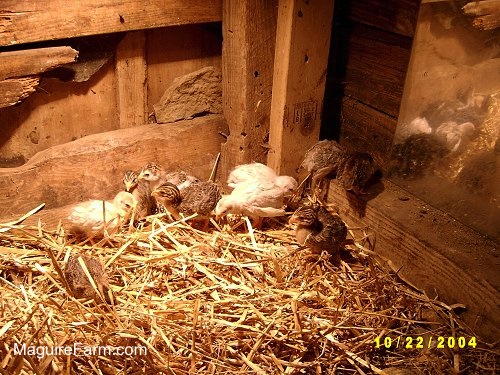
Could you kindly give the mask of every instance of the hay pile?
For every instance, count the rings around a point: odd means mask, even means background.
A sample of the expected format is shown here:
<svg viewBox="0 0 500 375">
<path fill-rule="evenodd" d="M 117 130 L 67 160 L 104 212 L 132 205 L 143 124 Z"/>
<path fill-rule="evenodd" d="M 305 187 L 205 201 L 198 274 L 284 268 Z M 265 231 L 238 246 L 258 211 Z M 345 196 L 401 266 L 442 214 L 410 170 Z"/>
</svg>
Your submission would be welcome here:
<svg viewBox="0 0 500 375">
<path fill-rule="evenodd" d="M 94 245 L 65 245 L 60 231 L 48 232 L 39 227 L 19 226 L 0 226 L 0 287 L 1 293 L 0 338 L 0 372 L 11 374 L 37 373 L 126 374 L 142 373 L 157 374 L 308 374 L 395 373 L 387 367 L 407 368 L 423 374 L 451 373 L 458 371 L 469 374 L 495 373 L 496 353 L 478 339 L 476 348 L 436 349 L 434 340 L 439 336 L 471 339 L 473 333 L 462 324 L 449 307 L 415 292 L 381 267 L 359 238 L 339 267 L 331 265 L 326 258 L 313 258 L 308 250 L 294 244 L 294 232 L 285 226 L 279 230 L 241 232 L 217 229 L 210 233 L 201 232 L 182 222 L 167 224 L 153 216 L 145 228 L 116 233 Z M 103 261 L 115 298 L 115 305 L 75 299 L 66 290 L 61 270 L 71 253 L 95 254 Z M 74 356 L 63 352 L 52 355 L 20 354 L 15 352 L 24 343 L 28 347 L 78 347 L 80 351 Z M 145 347 L 147 352 L 120 355 L 115 352 L 90 352 L 98 346 L 119 347 Z M 405 339 L 409 335 L 424 337 L 424 349 L 404 349 Z M 392 337 L 392 348 L 386 349 L 383 344 L 385 337 Z M 394 346 L 398 336 L 402 339 L 398 349 Z M 381 348 L 376 348 L 375 339 L 381 339 Z"/>
</svg>

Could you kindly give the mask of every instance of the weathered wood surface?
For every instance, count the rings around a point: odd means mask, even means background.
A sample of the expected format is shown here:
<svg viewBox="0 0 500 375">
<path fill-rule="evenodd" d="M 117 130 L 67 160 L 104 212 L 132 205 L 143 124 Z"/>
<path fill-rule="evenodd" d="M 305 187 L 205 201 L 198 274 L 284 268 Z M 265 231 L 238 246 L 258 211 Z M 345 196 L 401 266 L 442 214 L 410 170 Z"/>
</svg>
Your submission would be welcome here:
<svg viewBox="0 0 500 375">
<path fill-rule="evenodd" d="M 163 125 L 146 125 L 91 135 L 66 144 L 53 147 L 37 154 L 22 167 L 0 169 L 0 216 L 25 213 L 42 202 L 46 203 L 46 208 L 52 208 L 90 199 L 109 199 L 118 191 L 122 189 L 121 179 L 125 170 L 139 168 L 151 161 L 156 161 L 168 168 L 183 168 L 203 179 L 208 179 L 216 156 L 220 149 L 221 137 L 218 133 L 219 129 L 225 122 L 222 116 L 206 116 L 191 120 Z"/>
<path fill-rule="evenodd" d="M 146 96 L 147 92 L 146 87 L 147 72 L 145 56 L 145 36 L 144 31 L 134 31 L 128 33 L 118 46 L 116 53 L 116 62 L 115 66 L 117 85 L 117 97 L 120 128 L 124 128 L 146 124 L 148 120 L 146 105 Z"/>
<path fill-rule="evenodd" d="M 220 24 L 211 24 L 209 25 L 187 25 L 156 29 L 146 30 L 147 43 L 146 54 L 148 83 L 147 87 L 148 113 L 152 113 L 154 104 L 158 102 L 166 90 L 173 82 L 175 78 L 185 75 L 207 66 L 213 66 L 221 68 L 222 38 Z"/>
<path fill-rule="evenodd" d="M 38 74 L 62 65 L 69 63 L 74 62 L 79 52 L 68 46 L 63 46 L 59 47 L 51 47 L 14 51 L 0 52 L 0 81 L 8 78 L 29 76 Z"/>
<path fill-rule="evenodd" d="M 389 162 L 393 139 L 397 124 L 397 119 L 367 105 L 353 98 L 345 97 L 342 103 L 342 122 L 340 134 L 340 143 L 348 149 L 356 150 L 370 153 L 384 170 Z"/>
<path fill-rule="evenodd" d="M 281 0 L 279 4 L 277 34 L 273 82 L 273 92 L 271 108 L 270 149 L 268 156 L 268 165 L 281 174 L 296 176 L 296 171 L 302 161 L 305 151 L 318 141 L 319 136 L 327 69 L 333 11 L 333 1 L 317 1 L 305 2 L 298 0 L 291 1 Z"/>
<path fill-rule="evenodd" d="M 57 79 L 43 79 L 43 85 L 19 105 L 0 109 L 0 167 L 6 167 L 20 166 L 38 152 L 88 135 L 118 129 L 119 125 L 117 106 L 116 84 L 114 64 L 108 63 L 86 82 L 63 82 Z"/>
<path fill-rule="evenodd" d="M 174 25 L 220 21 L 222 14 L 222 0 L 152 0 L 148 1 L 130 0 L 98 0 L 76 1 L 54 0 L 49 1 L 27 0 L 3 0 L 0 4 L 0 46 L 89 35 L 128 31 Z"/>
<path fill-rule="evenodd" d="M 0 81 L 0 108 L 11 106 L 16 104 L 20 102 L 26 98 L 34 92 L 39 83 L 39 76 L 34 76 L 30 77 L 13 78 Z"/>
<path fill-rule="evenodd" d="M 375 251 L 392 263 L 392 267 L 402 279 L 425 291 L 430 298 L 438 297 L 442 301 L 448 304 L 466 304 L 467 310 L 461 315 L 474 331 L 486 338 L 493 341 L 498 339 L 500 332 L 500 317 L 498 310 L 500 299 L 500 282 L 498 245 L 456 221 L 450 216 L 435 209 L 388 181 L 383 182 L 383 191 L 374 197 L 370 195 L 355 197 L 341 189 L 334 179 L 330 185 L 328 200 L 334 204 L 342 218 L 352 227 L 361 227 L 369 233 L 375 246 Z M 367 190 L 372 193 L 381 188 L 380 184 Z"/>
<path fill-rule="evenodd" d="M 385 1 L 377 0 L 359 0 L 351 2 L 351 19 L 362 24 L 374 26 L 380 29 L 411 37 L 414 35 L 420 3 L 420 0 L 389 0 Z"/>
<path fill-rule="evenodd" d="M 276 19 L 277 15 L 274 1 L 259 0 L 243 1 L 226 0 L 223 5 L 223 30 L 222 71 L 223 83 L 222 88 L 224 114 L 230 128 L 230 133 L 226 143 L 222 147 L 220 175 L 221 181 L 226 181 L 229 171 L 236 165 L 254 161 L 266 163 L 267 143 L 268 142 L 273 72 L 274 50 L 276 36 Z"/>
<path fill-rule="evenodd" d="M 355 98 L 372 107 L 395 118 L 398 117 L 405 80 L 411 53 L 412 39 L 361 25 L 354 25 L 349 40 L 349 45 L 345 83 L 345 94 Z"/>
</svg>

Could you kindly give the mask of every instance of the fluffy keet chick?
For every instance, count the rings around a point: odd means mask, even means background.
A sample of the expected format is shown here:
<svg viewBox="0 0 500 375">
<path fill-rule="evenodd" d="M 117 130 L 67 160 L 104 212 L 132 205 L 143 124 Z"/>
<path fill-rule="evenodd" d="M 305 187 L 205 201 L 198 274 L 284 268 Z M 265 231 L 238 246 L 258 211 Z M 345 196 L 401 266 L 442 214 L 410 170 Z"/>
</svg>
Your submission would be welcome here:
<svg viewBox="0 0 500 375">
<path fill-rule="evenodd" d="M 337 215 L 330 213 L 325 207 L 316 204 L 312 205 L 307 205 L 299 207 L 289 219 L 289 223 L 297 225 L 296 234 L 296 238 L 298 243 L 311 249 L 314 254 L 321 254 L 322 251 L 326 251 L 337 260 L 339 259 L 339 250 L 345 243 L 347 235 L 347 227 L 341 218 Z"/>
<path fill-rule="evenodd" d="M 129 217 L 131 210 L 135 208 L 136 202 L 135 198 L 130 192 L 121 191 L 114 197 L 113 201 L 92 200 L 80 203 L 72 208 L 68 219 L 72 226 L 70 232 L 77 234 L 84 234 L 89 235 L 96 232 L 101 232 L 113 229 L 117 227 Z"/>
</svg>

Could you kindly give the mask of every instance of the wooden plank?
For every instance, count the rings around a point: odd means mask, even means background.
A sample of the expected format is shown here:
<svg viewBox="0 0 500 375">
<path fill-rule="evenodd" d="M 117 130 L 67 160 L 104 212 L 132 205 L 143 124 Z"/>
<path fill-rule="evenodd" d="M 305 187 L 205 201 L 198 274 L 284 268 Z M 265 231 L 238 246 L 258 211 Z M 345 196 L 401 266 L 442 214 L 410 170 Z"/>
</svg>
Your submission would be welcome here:
<svg viewBox="0 0 500 375">
<path fill-rule="evenodd" d="M 222 145 L 221 166 L 219 177 L 221 181 L 226 181 L 229 172 L 235 165 L 254 161 L 265 162 L 266 158 L 269 129 L 269 123 L 273 70 L 274 48 L 276 37 L 276 9 L 273 1 L 260 0 L 242 1 L 234 1 L 228 0 L 223 3 L 223 42 L 222 59 L 223 93 L 223 110 L 230 129 L 230 133 L 226 143 Z"/>
<path fill-rule="evenodd" d="M 165 91 L 172 83 L 175 78 L 191 73 L 207 66 L 214 66 L 221 69 L 222 39 L 220 24 L 211 24 L 209 25 L 186 25 L 156 29 L 146 31 L 147 43 L 146 53 L 148 82 L 147 87 L 148 113 L 153 113 L 153 105 L 159 101 Z"/>
<path fill-rule="evenodd" d="M 354 25 L 350 35 L 347 62 L 344 93 L 393 117 L 398 117 L 408 64 L 410 59 L 412 42 L 411 38 L 389 33 L 369 27 Z"/>
<path fill-rule="evenodd" d="M 384 30 L 412 37 L 415 31 L 417 20 L 420 2 L 419 0 L 389 0 L 385 1 L 375 0 L 360 0 L 351 2 L 352 6 L 350 13 L 350 19 L 367 25 L 371 25 Z"/>
<path fill-rule="evenodd" d="M 271 149 L 268 155 L 268 164 L 279 173 L 295 176 L 296 170 L 302 161 L 305 151 L 319 139 L 321 116 L 325 86 L 333 11 L 333 1 L 313 1 L 305 2 L 298 0 L 291 1 L 281 0 L 279 4 L 277 34 L 271 112 L 270 145 Z"/>
<path fill-rule="evenodd" d="M 2 108 L 14 105 L 20 102 L 30 95 L 34 92 L 39 83 L 39 76 L 33 77 L 12 78 L 0 81 L 0 108 Z"/>
<path fill-rule="evenodd" d="M 38 74 L 62 65 L 76 61 L 78 55 L 78 51 L 66 46 L 59 47 L 50 47 L 16 51 L 0 52 L 0 81 L 8 78 L 29 76 Z"/>
<path fill-rule="evenodd" d="M 145 42 L 145 36 L 144 31 L 135 31 L 128 33 L 118 46 L 116 53 L 116 62 L 115 66 L 117 83 L 118 109 L 120 128 L 124 128 L 146 124 L 148 119 L 146 105 L 146 77 Z"/>
<path fill-rule="evenodd" d="M 26 0 L 3 0 L 0 4 L 0 45 L 8 45 L 81 36 L 128 31 L 174 25 L 220 21 L 222 14 L 222 0 L 152 0 L 148 1 L 130 0 L 96 0 L 76 1 L 54 0 L 48 1 Z"/>
<path fill-rule="evenodd" d="M 494 341 L 498 340 L 500 332 L 500 316 L 498 312 L 500 281 L 498 254 L 498 245 L 492 241 L 463 225 L 450 216 L 431 207 L 419 199 L 387 180 L 367 191 L 373 194 L 356 197 L 345 192 L 334 180 L 330 185 L 328 200 L 334 202 L 340 216 L 352 227 L 362 227 L 370 236 L 376 252 L 392 262 L 393 269 L 399 270 L 398 275 L 404 280 L 425 291 L 430 298 L 438 297 L 442 301 L 450 305 L 455 303 L 466 304 L 467 310 L 461 316 L 476 332 L 485 338 Z M 362 232 L 355 232 L 361 238 Z"/>
<path fill-rule="evenodd" d="M 52 208 L 90 199 L 108 199 L 122 188 L 121 178 L 125 169 L 136 169 L 151 161 L 156 161 L 168 168 L 182 168 L 196 175 L 202 179 L 208 179 L 216 156 L 219 151 L 222 138 L 218 133 L 219 129 L 225 122 L 222 116 L 206 116 L 187 121 L 180 121 L 174 124 L 158 125 L 146 125 L 91 135 L 72 142 L 53 147 L 37 154 L 21 167 L 0 169 L 0 216 L 27 212 L 42 202 L 46 203 L 46 208 Z"/>
<path fill-rule="evenodd" d="M 72 141 L 91 134 L 118 129 L 118 114 L 116 100 L 116 85 L 114 65 L 111 61 L 104 66 L 89 81 L 77 83 L 73 82 L 63 82 L 57 79 L 44 79 L 42 87 L 18 105 L 0 109 L 0 167 L 19 166 L 21 161 L 30 159 L 36 153 L 56 145 Z M 16 161 L 16 165 L 11 164 Z"/>
<path fill-rule="evenodd" d="M 387 115 L 355 99 L 346 97 L 342 103 L 342 122 L 340 136 L 340 143 L 348 149 L 361 151 L 370 153 L 384 170 L 389 161 L 392 145 L 394 135 L 397 124 L 397 119 Z"/>
</svg>

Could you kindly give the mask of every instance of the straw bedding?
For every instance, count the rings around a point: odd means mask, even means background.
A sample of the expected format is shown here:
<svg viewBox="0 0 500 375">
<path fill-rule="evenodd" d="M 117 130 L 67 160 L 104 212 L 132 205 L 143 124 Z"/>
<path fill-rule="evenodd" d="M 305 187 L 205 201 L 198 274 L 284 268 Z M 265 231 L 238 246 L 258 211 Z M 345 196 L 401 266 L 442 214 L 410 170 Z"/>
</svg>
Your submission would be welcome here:
<svg viewBox="0 0 500 375">
<path fill-rule="evenodd" d="M 50 232 L 34 226 L 0 226 L 0 286 L 1 290 L 0 341 L 0 372 L 8 374 L 54 373 L 109 374 L 312 374 L 395 373 L 394 367 L 407 369 L 407 374 L 443 374 L 460 372 L 470 374 L 495 373 L 497 353 L 478 338 L 476 348 L 437 349 L 434 341 L 438 336 L 471 338 L 475 334 L 459 320 L 451 307 L 428 298 L 406 285 L 387 269 L 369 248 L 362 231 L 351 231 L 356 245 L 350 245 L 339 266 L 332 265 L 326 257 L 313 257 L 309 251 L 295 244 L 293 230 L 284 224 L 262 231 L 216 228 L 207 233 L 199 231 L 182 221 L 168 224 L 159 217 L 152 217 L 142 229 L 129 228 L 92 244 L 70 244 L 64 241 L 61 228 Z M 104 265 L 114 297 L 114 305 L 75 298 L 68 292 L 63 270 L 69 255 L 79 253 L 99 257 Z M 24 343 L 28 346 L 63 347 L 79 343 L 80 347 L 145 347 L 147 352 L 125 355 L 84 352 L 73 356 L 62 353 L 42 356 L 15 353 L 15 349 Z M 407 336 L 424 337 L 424 349 L 403 349 Z M 391 348 L 376 347 L 376 337 L 383 343 L 385 337 L 392 337 Z M 398 337 L 403 341 L 395 348 Z"/>
</svg>

